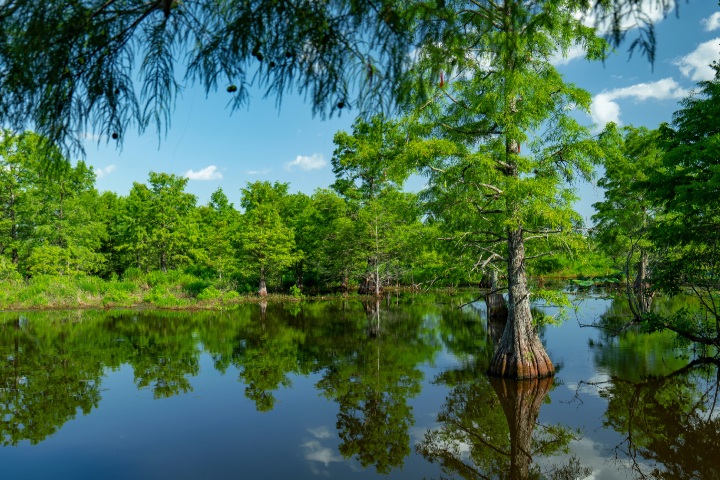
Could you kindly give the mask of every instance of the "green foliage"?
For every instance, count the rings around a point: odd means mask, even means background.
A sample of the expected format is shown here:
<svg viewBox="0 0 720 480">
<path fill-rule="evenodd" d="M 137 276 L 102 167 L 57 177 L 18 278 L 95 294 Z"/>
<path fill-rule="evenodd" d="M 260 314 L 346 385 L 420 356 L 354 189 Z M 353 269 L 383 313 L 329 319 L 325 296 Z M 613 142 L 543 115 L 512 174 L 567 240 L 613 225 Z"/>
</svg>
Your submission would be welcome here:
<svg viewBox="0 0 720 480">
<path fill-rule="evenodd" d="M 720 155 L 720 127 L 710 119 L 720 114 L 720 74 L 716 63 L 716 75 L 713 80 L 700 83 L 698 91 L 681 102 L 682 108 L 675 113 L 672 125 L 662 125 L 659 132 L 660 143 L 664 151 L 662 162 L 642 184 L 651 200 L 657 203 L 662 215 L 652 230 L 651 238 L 656 248 L 664 251 L 651 276 L 656 287 L 671 294 L 677 294 L 686 289 L 692 291 L 704 309 L 698 317 L 679 312 L 668 316 L 660 323 L 695 342 L 718 344 L 720 338 L 717 323 L 720 317 L 717 307 L 720 288 L 720 246 L 718 234 L 720 227 L 720 202 L 717 191 L 720 186 L 718 174 L 718 159 Z"/>
<path fill-rule="evenodd" d="M 201 292 L 196 295 L 196 298 L 201 301 L 208 300 L 214 300 L 222 297 L 225 298 L 221 292 L 211 285 L 204 288 Z"/>
<path fill-rule="evenodd" d="M 290 289 L 290 295 L 295 298 L 298 299 L 304 299 L 305 295 L 303 294 L 301 289 L 296 285 L 292 285 Z"/>
<path fill-rule="evenodd" d="M 82 150 L 83 139 L 78 134 L 90 129 L 104 140 L 122 142 L 129 128 L 137 128 L 141 133 L 152 125 L 161 134 L 168 126 L 181 84 L 199 84 L 206 92 L 215 91 L 221 83 L 227 86 L 233 110 L 247 103 L 250 85 L 260 86 L 280 103 L 283 94 L 292 90 L 309 98 L 314 114 L 332 114 L 352 105 L 362 111 L 388 102 L 393 89 L 387 87 L 399 76 L 407 62 L 409 15 L 395 2 L 300 1 L 289 5 L 273 0 L 247 1 L 154 2 L 92 0 L 80 3 L 39 5 L 32 2 L 22 2 L 0 9 L 0 61 L 4 72 L 0 80 L 0 122 L 20 131 L 31 125 L 52 142 Z"/>
<path fill-rule="evenodd" d="M 275 274 L 292 264 L 302 256 L 296 250 L 293 230 L 283 223 L 279 210 L 280 200 L 287 195 L 287 184 L 280 184 L 270 185 L 269 182 L 256 182 L 249 185 L 244 189 L 241 204 L 246 210 L 242 218 L 237 238 L 239 246 L 239 256 L 248 273 L 260 276 L 260 289 L 262 290 L 268 275 Z"/>
</svg>

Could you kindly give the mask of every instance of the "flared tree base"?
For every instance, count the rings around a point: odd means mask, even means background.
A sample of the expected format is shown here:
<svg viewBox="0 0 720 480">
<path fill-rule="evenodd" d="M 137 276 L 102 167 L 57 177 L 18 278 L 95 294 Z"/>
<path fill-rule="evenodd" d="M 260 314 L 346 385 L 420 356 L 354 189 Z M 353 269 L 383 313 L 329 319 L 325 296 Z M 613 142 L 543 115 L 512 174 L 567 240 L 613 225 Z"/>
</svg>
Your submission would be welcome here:
<svg viewBox="0 0 720 480">
<path fill-rule="evenodd" d="M 501 340 L 490 363 L 488 374 L 492 376 L 513 379 L 527 379 L 551 377 L 555 374 L 555 369 L 540 340 L 533 334 L 534 338 L 525 338 L 524 341 L 514 342 L 505 335 Z"/>
</svg>

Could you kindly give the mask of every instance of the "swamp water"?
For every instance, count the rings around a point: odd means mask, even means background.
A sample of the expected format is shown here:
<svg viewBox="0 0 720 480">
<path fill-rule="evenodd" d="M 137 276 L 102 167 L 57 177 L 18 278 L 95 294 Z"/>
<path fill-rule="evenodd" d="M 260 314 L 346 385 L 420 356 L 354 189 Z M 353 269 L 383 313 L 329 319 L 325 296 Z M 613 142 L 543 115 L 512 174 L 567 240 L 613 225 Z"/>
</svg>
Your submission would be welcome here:
<svg viewBox="0 0 720 480">
<path fill-rule="evenodd" d="M 560 327 L 543 327 L 542 339 L 558 370 L 554 379 L 516 382 L 488 378 L 484 373 L 492 353 L 481 304 L 457 308 L 467 297 L 418 296 L 364 304 L 359 300 L 242 306 L 230 312 L 95 311 L 0 314 L 0 460 L 3 478 L 32 479 L 246 478 L 250 479 L 369 478 L 415 479 L 448 478 L 555 479 L 720 478 L 720 418 L 715 411 L 719 372 L 715 363 L 699 360 L 695 352 L 677 348 L 669 335 L 628 333 L 617 340 L 597 329 L 580 327 L 590 322 L 609 322 L 621 305 L 600 297 L 576 298 L 577 308 Z"/>
</svg>

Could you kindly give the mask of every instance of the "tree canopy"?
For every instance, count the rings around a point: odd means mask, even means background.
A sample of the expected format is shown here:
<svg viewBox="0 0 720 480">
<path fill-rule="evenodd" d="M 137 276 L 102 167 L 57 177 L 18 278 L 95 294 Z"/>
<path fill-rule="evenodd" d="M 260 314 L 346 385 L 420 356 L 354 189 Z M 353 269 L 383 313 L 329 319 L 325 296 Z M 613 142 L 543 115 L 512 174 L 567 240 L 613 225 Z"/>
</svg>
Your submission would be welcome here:
<svg viewBox="0 0 720 480">
<path fill-rule="evenodd" d="M 174 0 L 88 0 L 80 2 L 45 2 L 10 0 L 0 6 L 0 122 L 19 132 L 31 127 L 51 142 L 81 152 L 83 135 L 91 131 L 106 141 L 121 142 L 129 128 L 144 131 L 152 125 L 161 133 L 168 129 L 176 97 L 187 85 L 200 85 L 207 93 L 223 87 L 232 95 L 231 108 L 247 104 L 249 87 L 257 85 L 280 103 L 285 93 L 296 92 L 309 98 L 313 113 L 327 115 L 351 106 L 361 111 L 374 110 L 400 96 L 403 74 L 412 69 L 410 51 L 430 46 L 440 24 L 451 16 L 459 20 L 473 10 L 462 2 L 402 2 L 395 0 L 296 0 L 279 2 L 275 0 L 206 0 L 190 2 Z M 628 21 L 643 26 L 628 48 L 654 58 L 655 36 L 651 19 L 643 12 L 644 0 L 579 0 L 565 7 L 563 2 L 536 2 L 531 6 L 538 19 L 558 25 L 555 17 L 568 7 L 601 28 L 615 45 L 626 40 Z M 434 58 L 438 70 L 457 53 L 456 38 L 435 44 L 440 55 Z M 658 9 L 668 13 L 677 3 L 671 0 L 651 0 Z M 496 4 L 512 10 L 526 2 L 507 1 Z M 496 2 L 474 2 L 481 10 Z"/>
</svg>

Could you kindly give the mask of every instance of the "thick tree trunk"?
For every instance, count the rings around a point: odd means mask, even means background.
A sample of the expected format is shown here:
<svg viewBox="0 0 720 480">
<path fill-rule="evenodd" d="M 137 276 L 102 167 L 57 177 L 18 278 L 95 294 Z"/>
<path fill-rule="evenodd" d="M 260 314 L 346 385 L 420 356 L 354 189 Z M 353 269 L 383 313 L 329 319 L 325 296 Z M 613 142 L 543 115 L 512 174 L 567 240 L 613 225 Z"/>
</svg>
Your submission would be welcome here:
<svg viewBox="0 0 720 480">
<path fill-rule="evenodd" d="M 265 272 L 264 268 L 261 268 L 260 275 L 259 290 L 258 292 L 260 297 L 266 297 L 267 295 L 266 279 Z"/>
<path fill-rule="evenodd" d="M 498 345 L 506 325 L 508 317 L 508 310 L 507 303 L 504 297 L 501 293 L 497 292 L 498 288 L 497 272 L 493 270 L 489 279 L 489 283 L 490 293 L 485 297 L 485 301 L 487 309 L 487 320 L 488 332 L 494 346 Z"/>
<path fill-rule="evenodd" d="M 552 384 L 552 378 L 532 379 L 515 381 L 490 377 L 490 381 L 501 403 L 509 427 L 511 444 L 510 459 L 510 479 L 529 479 L 529 472 L 532 459 L 532 437 L 542 403 Z"/>
<path fill-rule="evenodd" d="M 532 324 L 529 293 L 525 268 L 525 258 L 523 234 L 522 227 L 508 233 L 508 281 L 509 285 L 508 310 L 508 320 L 488 371 L 490 375 L 508 378 L 524 379 L 553 376 L 554 368 Z"/>
</svg>

